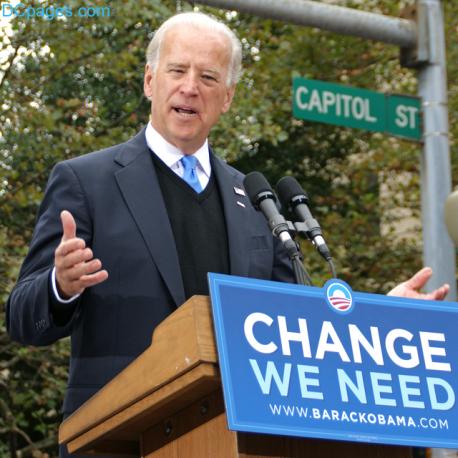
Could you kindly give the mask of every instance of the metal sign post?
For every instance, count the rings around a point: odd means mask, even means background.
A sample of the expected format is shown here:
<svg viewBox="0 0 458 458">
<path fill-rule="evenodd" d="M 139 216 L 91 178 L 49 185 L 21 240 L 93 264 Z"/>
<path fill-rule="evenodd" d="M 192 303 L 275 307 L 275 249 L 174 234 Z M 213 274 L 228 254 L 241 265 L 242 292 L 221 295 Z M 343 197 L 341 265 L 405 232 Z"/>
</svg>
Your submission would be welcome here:
<svg viewBox="0 0 458 458">
<path fill-rule="evenodd" d="M 315 27 L 341 34 L 355 36 L 400 46 L 404 64 L 419 68 L 419 96 L 423 98 L 424 126 L 423 138 L 424 144 L 421 165 L 422 220 L 423 228 L 423 263 L 433 268 L 434 273 L 426 289 L 431 291 L 445 282 L 450 284 L 449 300 L 456 300 L 456 268 L 455 251 L 444 222 L 444 207 L 446 198 L 451 191 L 451 173 L 448 134 L 448 117 L 446 83 L 445 44 L 440 0 L 417 0 L 416 6 L 417 12 L 416 20 L 409 20 L 370 13 L 308 0 L 199 0 L 199 3 L 243 12 L 296 24 Z"/>
<path fill-rule="evenodd" d="M 429 55 L 428 64 L 420 67 L 418 76 L 419 82 L 419 94 L 422 98 L 424 127 L 423 134 L 424 141 L 421 165 L 422 223 L 423 231 L 423 256 L 425 264 L 432 267 L 435 274 L 428 286 L 432 289 L 440 286 L 442 282 L 447 281 L 451 286 L 450 299 L 456 299 L 455 260 L 455 251 L 453 243 L 448 234 L 445 223 L 445 202 L 452 189 L 451 182 L 447 93 L 445 49 L 445 43 L 441 5 L 439 0 L 420 0 L 418 4 L 419 12 L 426 23 L 425 31 Z"/>
</svg>

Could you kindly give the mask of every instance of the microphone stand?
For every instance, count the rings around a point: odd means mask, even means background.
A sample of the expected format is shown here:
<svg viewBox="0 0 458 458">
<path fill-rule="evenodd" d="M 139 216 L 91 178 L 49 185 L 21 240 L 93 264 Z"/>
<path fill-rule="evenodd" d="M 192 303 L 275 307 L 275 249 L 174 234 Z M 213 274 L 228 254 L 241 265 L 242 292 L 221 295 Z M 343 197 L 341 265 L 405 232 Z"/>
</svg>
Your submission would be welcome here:
<svg viewBox="0 0 458 458">
<path fill-rule="evenodd" d="M 300 250 L 300 246 L 292 239 L 284 241 L 284 245 L 287 251 L 289 257 L 291 261 L 295 278 L 296 284 L 304 285 L 309 286 L 314 286 L 311 278 L 303 264 L 303 255 Z M 295 226 L 291 221 L 286 221 L 288 228 L 288 232 L 295 234 L 296 230 Z"/>
<path fill-rule="evenodd" d="M 309 286 L 313 286 L 312 280 L 308 273 L 303 264 L 303 256 L 299 248 L 294 256 L 290 257 L 292 264 L 295 277 L 296 283 Z"/>
<path fill-rule="evenodd" d="M 294 234 L 298 233 L 302 235 L 308 239 L 316 246 L 313 238 L 311 235 L 310 227 L 304 222 L 298 222 L 292 223 L 288 221 L 289 230 L 293 232 Z M 327 252 L 327 256 L 323 256 L 323 253 L 319 250 L 318 250 L 323 257 L 324 257 L 330 268 L 331 274 L 333 278 L 337 278 L 336 269 L 331 256 L 328 249 Z"/>
<path fill-rule="evenodd" d="M 292 238 L 288 240 L 283 240 L 284 245 L 291 261 L 295 278 L 296 284 L 299 284 L 309 286 L 314 286 L 311 278 L 303 264 L 303 255 L 298 244 Z M 303 222 L 297 222 L 285 221 L 288 228 L 288 232 L 294 236 L 294 235 L 298 233 L 304 236 L 313 242 L 313 239 L 310 235 L 310 231 L 307 225 Z M 325 258 L 330 268 L 331 274 L 333 278 L 337 278 L 336 270 L 334 264 L 330 255 Z"/>
</svg>

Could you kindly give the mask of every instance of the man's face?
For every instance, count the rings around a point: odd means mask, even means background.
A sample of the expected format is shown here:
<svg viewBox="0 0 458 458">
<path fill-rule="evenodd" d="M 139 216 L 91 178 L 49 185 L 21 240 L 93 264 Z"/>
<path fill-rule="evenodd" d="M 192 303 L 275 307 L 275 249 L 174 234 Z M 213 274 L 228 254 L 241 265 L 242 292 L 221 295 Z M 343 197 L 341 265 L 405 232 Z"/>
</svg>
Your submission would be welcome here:
<svg viewBox="0 0 458 458">
<path fill-rule="evenodd" d="M 151 98 L 151 121 L 154 128 L 169 142 L 186 154 L 192 154 L 203 144 L 213 126 L 218 120 L 220 115 L 229 109 L 234 92 L 234 87 L 227 88 L 226 84 L 230 58 L 230 45 L 227 38 L 218 33 L 192 27 L 185 28 L 175 27 L 166 33 L 161 47 L 158 65 L 154 74 L 148 64 L 146 68 L 144 82 L 145 95 Z"/>
</svg>

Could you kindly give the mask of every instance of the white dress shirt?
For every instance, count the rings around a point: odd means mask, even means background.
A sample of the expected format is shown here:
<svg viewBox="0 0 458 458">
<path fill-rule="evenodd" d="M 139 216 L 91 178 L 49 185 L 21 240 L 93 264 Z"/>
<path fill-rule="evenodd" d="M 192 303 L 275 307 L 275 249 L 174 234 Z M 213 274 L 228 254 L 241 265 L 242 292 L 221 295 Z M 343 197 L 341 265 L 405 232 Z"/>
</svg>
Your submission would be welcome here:
<svg viewBox="0 0 458 458">
<path fill-rule="evenodd" d="M 184 169 L 181 162 L 181 159 L 184 155 L 179 149 L 165 140 L 153 127 L 149 121 L 145 134 L 148 147 L 173 171 L 182 178 L 184 173 Z M 193 155 L 197 160 L 196 172 L 203 191 L 208 183 L 210 178 L 211 172 L 209 149 L 207 139 L 204 143 Z"/>
</svg>

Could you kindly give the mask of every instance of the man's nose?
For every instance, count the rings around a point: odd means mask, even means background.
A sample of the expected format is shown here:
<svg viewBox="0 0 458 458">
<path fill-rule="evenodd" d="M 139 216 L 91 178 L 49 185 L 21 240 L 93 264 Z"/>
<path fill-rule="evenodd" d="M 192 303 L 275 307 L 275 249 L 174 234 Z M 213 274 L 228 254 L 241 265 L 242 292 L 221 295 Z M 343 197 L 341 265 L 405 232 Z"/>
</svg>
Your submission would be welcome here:
<svg viewBox="0 0 458 458">
<path fill-rule="evenodd" d="M 196 95 L 198 92 L 198 76 L 192 72 L 189 72 L 185 77 L 183 81 L 182 82 L 181 88 L 181 92 L 186 95 Z"/>
</svg>

